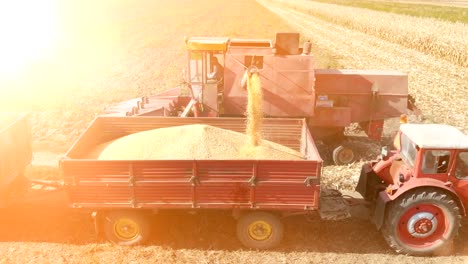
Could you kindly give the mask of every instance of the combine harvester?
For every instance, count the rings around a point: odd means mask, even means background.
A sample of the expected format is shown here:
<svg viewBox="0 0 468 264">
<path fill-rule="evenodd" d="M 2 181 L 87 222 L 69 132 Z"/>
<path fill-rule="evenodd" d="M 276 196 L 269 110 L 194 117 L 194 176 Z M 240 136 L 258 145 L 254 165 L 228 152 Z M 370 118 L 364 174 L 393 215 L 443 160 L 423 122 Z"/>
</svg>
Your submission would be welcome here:
<svg viewBox="0 0 468 264">
<path fill-rule="evenodd" d="M 241 82 L 246 70 L 254 70 L 260 73 L 263 92 L 263 110 L 265 117 L 280 118 L 304 118 L 315 140 L 320 140 L 330 147 L 334 163 L 339 165 L 352 163 L 358 158 L 344 134 L 344 127 L 357 122 L 370 139 L 381 140 L 385 119 L 398 117 L 414 107 L 409 99 L 407 75 L 396 71 L 315 69 L 314 58 L 310 53 L 311 46 L 308 41 L 299 49 L 299 33 L 277 33 L 275 45 L 268 39 L 235 39 L 215 37 L 194 37 L 186 39 L 187 57 L 187 68 L 184 79 L 190 92 L 188 96 L 182 95 L 182 88 L 175 88 L 154 96 L 132 99 L 107 109 L 106 113 L 112 116 L 146 116 L 245 117 L 247 101 L 247 93 Z M 224 69 L 222 76 L 216 79 L 207 78 L 214 69 L 216 64 L 214 57 Z"/>
</svg>

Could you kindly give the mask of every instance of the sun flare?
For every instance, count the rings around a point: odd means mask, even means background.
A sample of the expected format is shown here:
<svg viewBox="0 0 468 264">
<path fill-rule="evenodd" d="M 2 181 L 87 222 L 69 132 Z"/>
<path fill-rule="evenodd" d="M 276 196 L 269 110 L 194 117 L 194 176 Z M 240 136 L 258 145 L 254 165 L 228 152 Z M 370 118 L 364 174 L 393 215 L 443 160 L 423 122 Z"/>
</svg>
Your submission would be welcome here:
<svg viewBox="0 0 468 264">
<path fill-rule="evenodd" d="M 19 0 L 17 1 L 4 1 L 0 2 L 0 34 L 1 38 L 0 45 L 0 76 L 9 77 L 22 73 L 32 64 L 43 57 L 48 55 L 52 49 L 58 33 L 57 22 L 57 0 L 43 0 L 39 1 L 25 0 Z"/>
</svg>

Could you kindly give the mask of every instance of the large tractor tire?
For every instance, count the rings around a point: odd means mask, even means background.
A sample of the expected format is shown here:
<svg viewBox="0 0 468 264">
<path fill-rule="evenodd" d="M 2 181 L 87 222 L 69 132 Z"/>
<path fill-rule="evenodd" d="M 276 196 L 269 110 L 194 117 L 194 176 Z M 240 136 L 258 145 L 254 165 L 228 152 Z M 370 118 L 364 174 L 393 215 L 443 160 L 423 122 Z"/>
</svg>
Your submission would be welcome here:
<svg viewBox="0 0 468 264">
<path fill-rule="evenodd" d="M 457 204 L 449 195 L 434 189 L 409 192 L 390 204 L 387 213 L 382 232 L 388 244 L 399 253 L 419 256 L 424 255 L 445 254 L 446 250 L 451 250 L 451 246 L 454 238 L 458 233 L 461 216 Z"/>
<path fill-rule="evenodd" d="M 108 240 L 115 244 L 122 245 L 130 246 L 137 245 L 141 244 L 147 241 L 150 236 L 150 228 L 149 219 L 147 214 L 141 212 L 125 211 L 111 211 L 105 215 L 104 220 L 104 234 Z"/>
<path fill-rule="evenodd" d="M 276 215 L 265 212 L 253 212 L 244 215 L 240 218 L 237 224 L 237 237 L 244 246 L 248 248 L 261 249 L 261 250 L 273 248 L 279 245 L 283 237 L 284 229 L 282 222 Z"/>
</svg>

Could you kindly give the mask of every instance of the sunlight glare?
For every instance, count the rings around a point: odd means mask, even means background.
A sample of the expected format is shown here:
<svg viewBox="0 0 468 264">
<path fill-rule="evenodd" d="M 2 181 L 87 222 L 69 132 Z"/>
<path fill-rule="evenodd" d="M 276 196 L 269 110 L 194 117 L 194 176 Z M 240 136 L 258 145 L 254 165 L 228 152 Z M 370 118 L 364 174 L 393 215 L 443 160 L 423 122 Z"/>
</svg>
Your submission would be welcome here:
<svg viewBox="0 0 468 264">
<path fill-rule="evenodd" d="M 31 0 L 17 0 L 13 1 L 0 1 L 0 77 L 12 77 L 26 71 L 27 67 L 36 61 L 48 55 L 53 49 L 58 30 L 56 8 L 57 10 L 57 0 L 43 0 L 39 1 Z"/>
</svg>

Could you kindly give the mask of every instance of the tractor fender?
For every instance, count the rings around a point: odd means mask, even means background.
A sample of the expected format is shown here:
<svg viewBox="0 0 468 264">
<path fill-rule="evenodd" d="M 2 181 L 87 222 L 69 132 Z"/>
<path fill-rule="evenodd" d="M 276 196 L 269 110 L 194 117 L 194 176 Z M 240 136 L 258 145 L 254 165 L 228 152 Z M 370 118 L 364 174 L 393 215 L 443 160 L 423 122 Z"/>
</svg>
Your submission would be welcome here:
<svg viewBox="0 0 468 264">
<path fill-rule="evenodd" d="M 453 188 L 451 188 L 451 182 L 441 182 L 441 181 L 429 178 L 412 178 L 411 180 L 405 183 L 398 188 L 393 194 L 389 194 L 386 190 L 380 192 L 375 204 L 375 209 L 374 214 L 372 220 L 378 229 L 382 227 L 384 220 L 386 211 L 386 207 L 388 203 L 394 201 L 404 193 L 418 189 L 428 188 L 432 188 L 439 189 L 451 195 L 457 203 L 460 209 L 460 212 L 464 217 L 466 214 L 465 208 L 459 197 Z"/>
</svg>

